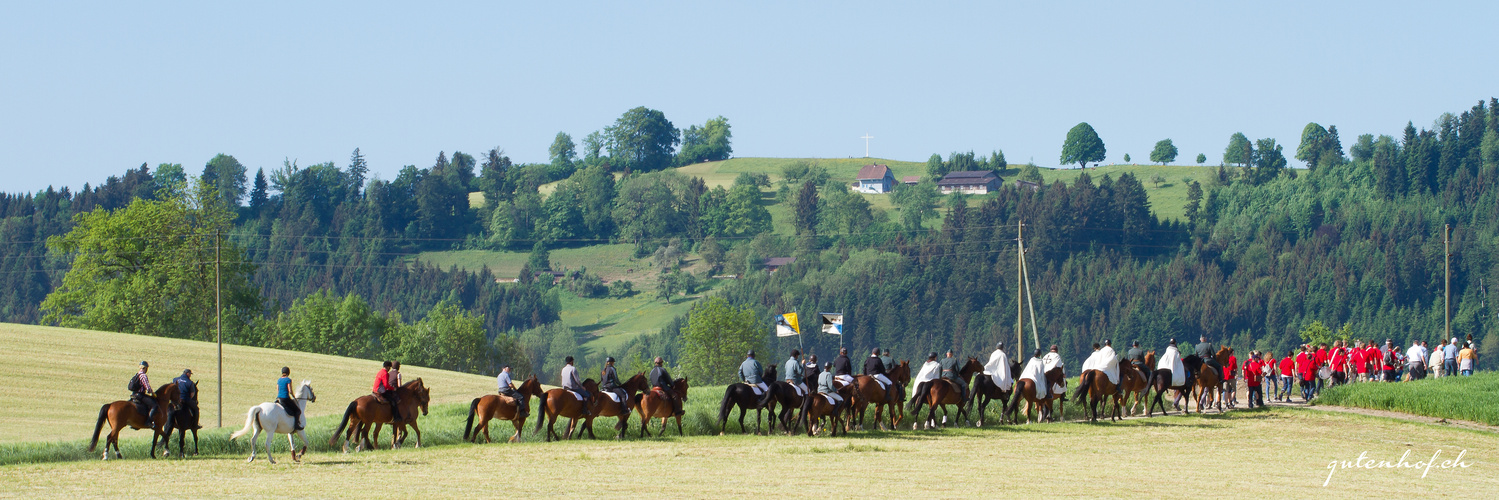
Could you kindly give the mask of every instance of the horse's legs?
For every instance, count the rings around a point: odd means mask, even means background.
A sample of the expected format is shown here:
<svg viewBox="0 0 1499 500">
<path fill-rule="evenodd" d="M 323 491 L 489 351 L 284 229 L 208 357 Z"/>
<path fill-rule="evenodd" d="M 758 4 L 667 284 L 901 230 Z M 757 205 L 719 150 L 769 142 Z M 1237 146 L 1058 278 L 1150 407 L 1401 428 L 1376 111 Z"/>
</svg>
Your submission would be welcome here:
<svg viewBox="0 0 1499 500">
<path fill-rule="evenodd" d="M 683 437 L 685 436 L 681 422 L 681 416 L 674 416 L 679 432 L 679 437 Z M 662 431 L 663 435 L 666 427 L 665 425 L 666 423 L 665 418 L 663 418 L 662 425 Z"/>
</svg>

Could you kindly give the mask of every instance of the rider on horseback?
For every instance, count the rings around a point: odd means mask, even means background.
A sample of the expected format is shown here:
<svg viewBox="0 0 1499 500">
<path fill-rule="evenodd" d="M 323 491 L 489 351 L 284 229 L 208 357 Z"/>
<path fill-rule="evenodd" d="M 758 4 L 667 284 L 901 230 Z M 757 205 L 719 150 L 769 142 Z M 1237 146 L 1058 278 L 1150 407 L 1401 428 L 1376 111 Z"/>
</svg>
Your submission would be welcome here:
<svg viewBox="0 0 1499 500">
<path fill-rule="evenodd" d="M 377 372 L 376 379 L 373 385 L 372 390 L 377 402 L 389 404 L 392 415 L 392 422 L 397 422 L 401 419 L 399 411 L 399 400 L 396 389 L 391 383 L 392 379 L 390 373 L 392 366 L 392 361 L 386 361 L 382 363 L 382 369 Z"/>
<path fill-rule="evenodd" d="M 917 411 L 921 406 L 923 399 L 928 391 L 931 383 L 940 377 L 941 366 L 937 361 L 937 352 L 930 352 L 926 361 L 922 366 L 913 382 L 916 384 L 915 389 L 912 393 L 908 405 L 912 411 Z"/>
<path fill-rule="evenodd" d="M 602 371 L 601 378 L 602 379 L 601 390 L 612 393 L 618 396 L 625 415 L 628 416 L 629 408 L 628 393 L 621 387 L 622 383 L 619 379 L 614 365 L 616 360 L 611 356 L 606 358 L 605 366 Z"/>
<path fill-rule="evenodd" d="M 824 370 L 819 377 L 818 382 L 818 393 L 827 397 L 835 404 L 841 403 L 843 399 L 834 386 L 835 376 L 832 371 L 833 367 L 833 363 L 828 363 L 824 366 Z"/>
<path fill-rule="evenodd" d="M 192 372 L 190 369 L 184 369 L 183 373 L 178 377 L 172 380 L 178 389 L 177 399 L 175 403 L 178 407 L 188 411 L 193 421 L 197 422 L 199 418 L 198 393 L 195 382 L 191 380 Z M 197 425 L 198 430 L 202 428 L 202 425 Z"/>
<path fill-rule="evenodd" d="M 848 385 L 853 383 L 851 362 L 847 354 L 848 352 L 846 348 L 840 348 L 839 354 L 832 363 L 832 369 L 836 379 L 843 385 Z"/>
<path fill-rule="evenodd" d="M 804 372 L 805 372 L 804 380 L 809 379 L 815 381 L 818 380 L 822 370 L 818 362 L 818 357 L 814 354 L 809 354 L 808 359 L 804 366 L 805 368 Z"/>
<path fill-rule="evenodd" d="M 880 349 L 876 348 L 871 353 L 870 357 L 866 359 L 863 367 L 864 375 L 873 377 L 881 383 L 883 388 L 887 388 L 893 384 L 887 376 L 887 370 L 883 361 L 879 356 Z"/>
<path fill-rule="evenodd" d="M 289 367 L 283 367 L 281 370 L 281 377 L 277 381 L 277 401 L 283 408 L 288 416 L 293 418 L 294 422 L 294 426 L 293 433 L 303 430 L 305 428 L 300 409 L 295 400 L 292 399 L 292 381 L 289 375 Z"/>
<path fill-rule="evenodd" d="M 1127 360 L 1138 370 L 1142 373 L 1148 373 L 1151 371 L 1145 365 L 1145 354 L 1144 350 L 1140 348 L 1138 340 L 1134 340 L 1126 355 Z"/>
<path fill-rule="evenodd" d="M 582 382 L 577 373 L 572 355 L 564 358 L 565 363 L 560 372 L 559 378 L 562 388 L 576 393 L 582 396 L 583 406 L 580 416 L 585 418 L 591 416 L 591 412 L 588 409 L 592 401 L 592 394 L 582 387 Z"/>
<path fill-rule="evenodd" d="M 784 367 L 785 369 L 784 381 L 788 384 L 796 388 L 798 395 L 805 396 L 807 392 L 807 388 L 805 384 L 805 373 L 800 358 L 801 354 L 799 350 L 793 349 Z"/>
<path fill-rule="evenodd" d="M 741 382 L 753 387 L 760 397 L 758 403 L 761 407 L 767 404 L 771 396 L 768 386 L 763 380 L 764 374 L 763 366 L 756 360 L 754 351 L 750 350 L 739 368 L 738 375 Z"/>
<path fill-rule="evenodd" d="M 884 348 L 880 359 L 884 365 L 886 374 L 895 369 L 896 364 L 888 348 Z"/>
<path fill-rule="evenodd" d="M 500 395 L 513 399 L 517 409 L 516 414 L 518 418 L 524 418 L 527 413 L 527 407 L 525 404 L 525 396 L 521 394 L 514 388 L 511 373 L 511 367 L 505 364 L 497 378 L 497 387 Z"/>
<path fill-rule="evenodd" d="M 137 410 L 145 414 L 149 422 L 154 424 L 157 411 L 157 404 L 154 391 L 147 376 L 149 365 L 146 361 L 140 361 L 138 373 L 133 376 L 126 386 L 132 392 L 130 401 L 136 405 Z"/>
<path fill-rule="evenodd" d="M 665 400 L 672 406 L 674 416 L 680 416 L 684 414 L 681 404 L 677 399 L 674 393 L 673 381 L 670 375 L 663 366 L 664 359 L 658 356 L 654 358 L 653 362 L 654 366 L 651 371 L 648 377 L 653 388 L 659 390 Z"/>
<path fill-rule="evenodd" d="M 967 402 L 968 398 L 968 389 L 961 377 L 959 372 L 962 367 L 961 360 L 956 356 L 954 349 L 948 349 L 944 358 L 940 363 L 941 369 L 941 378 L 949 380 L 955 386 L 960 397 L 960 401 Z"/>
<path fill-rule="evenodd" d="M 1216 372 L 1221 374 L 1223 371 L 1223 366 L 1216 360 L 1213 346 L 1207 340 L 1206 335 L 1200 337 L 1200 343 L 1195 346 L 1194 353 L 1205 363 L 1213 368 Z"/>
</svg>

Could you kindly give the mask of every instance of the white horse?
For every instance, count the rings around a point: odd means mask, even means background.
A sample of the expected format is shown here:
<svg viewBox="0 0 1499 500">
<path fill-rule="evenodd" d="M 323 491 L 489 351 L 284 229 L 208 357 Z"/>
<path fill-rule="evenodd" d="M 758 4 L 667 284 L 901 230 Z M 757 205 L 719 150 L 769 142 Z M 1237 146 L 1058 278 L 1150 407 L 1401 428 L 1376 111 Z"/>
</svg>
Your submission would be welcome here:
<svg viewBox="0 0 1499 500">
<path fill-rule="evenodd" d="M 272 438 L 277 434 L 287 434 L 289 446 L 293 460 L 298 461 L 306 453 L 307 443 L 305 429 L 293 432 L 296 423 L 278 403 L 268 402 L 249 408 L 245 427 L 230 436 L 231 441 L 253 430 L 254 433 L 249 441 L 251 448 L 251 454 L 247 462 L 253 462 L 256 456 L 255 443 L 263 429 L 267 431 L 265 442 L 266 459 L 272 464 L 276 463 L 271 455 Z M 304 380 L 295 395 L 295 401 L 301 413 L 300 419 L 306 423 L 306 403 L 317 401 L 309 380 Z M 300 436 L 302 443 L 301 450 L 297 449 L 293 434 Z"/>
</svg>

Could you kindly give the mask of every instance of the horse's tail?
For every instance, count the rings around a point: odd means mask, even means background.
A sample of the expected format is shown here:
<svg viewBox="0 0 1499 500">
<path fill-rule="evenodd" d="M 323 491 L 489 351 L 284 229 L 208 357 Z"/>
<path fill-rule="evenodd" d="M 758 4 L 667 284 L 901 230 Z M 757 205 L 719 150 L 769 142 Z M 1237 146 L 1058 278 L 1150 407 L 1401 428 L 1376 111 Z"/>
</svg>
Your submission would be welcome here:
<svg viewBox="0 0 1499 500">
<path fill-rule="evenodd" d="M 471 403 L 463 436 L 463 440 L 467 441 L 473 428 L 473 423 L 476 411 L 481 398 L 474 398 Z"/>
<path fill-rule="evenodd" d="M 248 411 L 245 425 L 242 429 L 231 434 L 230 438 L 231 442 L 239 437 L 252 431 L 260 413 L 260 406 L 255 406 Z"/>
<path fill-rule="evenodd" d="M 1020 381 L 1017 380 L 1012 387 L 1012 395 L 1009 401 L 1005 403 L 1004 412 L 1007 415 L 1018 409 L 1020 401 L 1023 397 Z"/>
<path fill-rule="evenodd" d="M 1080 401 L 1082 400 L 1091 386 L 1091 381 L 1093 376 L 1096 376 L 1096 371 L 1090 370 L 1081 374 L 1078 388 L 1074 393 L 1073 397 Z"/>
<path fill-rule="evenodd" d="M 329 442 L 330 446 L 337 441 L 338 437 L 342 435 L 349 421 L 357 412 L 357 406 L 358 400 L 351 401 L 346 410 L 337 429 L 332 435 Z"/>
<path fill-rule="evenodd" d="M 734 386 L 730 385 L 725 391 L 725 394 L 721 403 L 719 416 L 720 422 L 726 422 L 728 418 L 734 402 L 733 399 Z"/>
<path fill-rule="evenodd" d="M 108 415 L 109 404 L 105 404 L 101 406 L 93 435 L 88 450 L 90 452 L 94 451 L 97 444 L 97 441 Z"/>
<path fill-rule="evenodd" d="M 543 422 L 547 419 L 545 414 L 547 409 L 548 399 L 547 393 L 541 393 L 538 397 L 539 401 L 538 410 L 542 411 L 538 415 L 536 428 L 536 432 L 540 432 L 543 426 Z"/>
</svg>

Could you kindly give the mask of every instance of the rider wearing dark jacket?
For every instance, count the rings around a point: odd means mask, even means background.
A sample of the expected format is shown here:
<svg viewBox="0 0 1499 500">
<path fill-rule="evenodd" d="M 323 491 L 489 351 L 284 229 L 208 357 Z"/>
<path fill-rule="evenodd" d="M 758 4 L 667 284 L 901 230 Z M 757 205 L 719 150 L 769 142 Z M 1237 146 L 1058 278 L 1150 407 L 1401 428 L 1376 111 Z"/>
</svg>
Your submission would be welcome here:
<svg viewBox="0 0 1499 500">
<path fill-rule="evenodd" d="M 199 418 L 198 391 L 195 382 L 191 380 L 192 372 L 190 369 L 185 369 L 181 375 L 173 380 L 178 389 L 177 399 L 175 402 L 179 408 L 187 410 L 195 423 Z M 201 425 L 196 426 L 201 429 Z"/>
<path fill-rule="evenodd" d="M 141 361 L 139 370 L 131 379 L 127 386 L 131 393 L 131 401 L 136 404 L 138 411 L 143 410 L 149 422 L 154 424 L 158 409 L 154 391 L 147 376 L 149 365 L 146 361 Z"/>
<path fill-rule="evenodd" d="M 863 368 L 863 374 L 868 376 L 881 375 L 887 375 L 887 372 L 885 364 L 877 354 L 878 349 L 868 358 L 866 358 Z"/>
<path fill-rule="evenodd" d="M 845 375 L 852 376 L 852 369 L 851 362 L 847 355 L 847 348 L 840 348 L 840 352 L 833 362 L 833 372 L 835 376 L 843 376 Z"/>
<path fill-rule="evenodd" d="M 601 376 L 602 381 L 600 389 L 603 391 L 613 393 L 619 396 L 621 405 L 628 413 L 628 406 L 627 393 L 623 390 L 621 381 L 619 380 L 615 366 L 615 360 L 612 356 L 606 358 L 604 367 Z"/>
<path fill-rule="evenodd" d="M 674 382 L 671 376 L 663 366 L 664 360 L 659 356 L 654 359 L 654 366 L 648 376 L 649 381 L 652 387 L 660 390 L 664 398 L 673 408 L 674 415 L 679 416 L 684 414 L 681 404 L 675 397 L 673 384 Z"/>
</svg>

